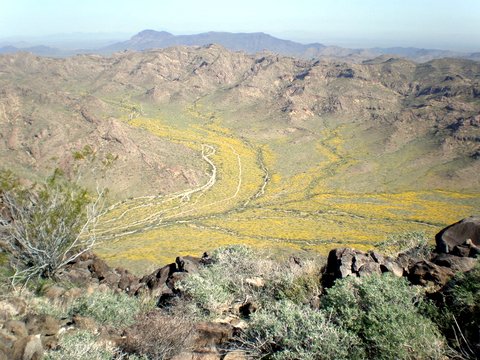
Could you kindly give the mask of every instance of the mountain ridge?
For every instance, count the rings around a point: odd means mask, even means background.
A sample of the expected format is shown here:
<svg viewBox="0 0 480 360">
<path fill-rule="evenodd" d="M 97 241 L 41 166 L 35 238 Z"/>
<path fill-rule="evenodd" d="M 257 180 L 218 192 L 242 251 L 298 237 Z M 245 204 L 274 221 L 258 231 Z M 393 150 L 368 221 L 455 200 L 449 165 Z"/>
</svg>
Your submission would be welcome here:
<svg viewBox="0 0 480 360">
<path fill-rule="evenodd" d="M 142 51 L 182 45 L 191 46 L 203 46 L 215 43 L 223 46 L 232 51 L 243 51 L 249 54 L 253 54 L 264 51 L 269 51 L 285 56 L 293 56 L 307 59 L 316 58 L 327 58 L 353 62 L 362 62 L 382 55 L 399 56 L 418 62 L 426 62 L 438 58 L 450 57 L 471 59 L 476 61 L 480 60 L 480 53 L 476 52 L 468 53 L 438 49 L 429 49 L 410 47 L 400 47 L 348 48 L 332 45 L 327 46 L 318 42 L 305 44 L 276 37 L 262 32 L 244 33 L 238 33 L 211 31 L 197 34 L 175 35 L 169 32 L 147 29 L 133 35 L 130 39 L 91 49 L 82 48 L 75 50 L 64 49 L 55 47 L 35 46 L 23 47 L 8 43 L 0 48 L 0 53 L 13 53 L 21 51 L 31 52 L 37 55 L 46 56 L 62 57 L 80 54 L 96 54 L 109 55 L 115 52 L 127 50 Z"/>
</svg>

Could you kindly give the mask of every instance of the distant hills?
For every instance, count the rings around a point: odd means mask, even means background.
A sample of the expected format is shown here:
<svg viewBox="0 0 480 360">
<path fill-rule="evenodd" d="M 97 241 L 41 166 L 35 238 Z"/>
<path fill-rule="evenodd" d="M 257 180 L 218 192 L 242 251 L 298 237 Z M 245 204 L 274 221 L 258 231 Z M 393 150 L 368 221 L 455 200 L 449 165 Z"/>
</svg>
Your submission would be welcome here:
<svg viewBox="0 0 480 360">
<path fill-rule="evenodd" d="M 96 54 L 107 55 L 117 52 L 127 50 L 140 51 L 166 48 L 174 46 L 204 46 L 210 44 L 217 44 L 234 51 L 243 51 L 249 54 L 253 54 L 264 51 L 272 52 L 284 56 L 293 56 L 307 59 L 318 58 L 338 59 L 350 62 L 360 62 L 384 55 L 396 57 L 403 57 L 418 62 L 425 62 L 435 59 L 449 57 L 480 61 L 480 53 L 466 53 L 436 49 L 426 49 L 409 47 L 369 48 L 352 49 L 335 46 L 329 46 L 319 43 L 302 44 L 297 42 L 278 38 L 261 32 L 249 33 L 212 32 L 187 35 L 175 35 L 165 31 L 144 30 L 127 40 L 113 43 L 105 46 L 88 49 L 64 49 L 40 45 L 27 47 L 20 47 L 9 44 L 0 48 L 0 54 L 13 53 L 23 51 L 42 56 L 62 57 L 78 54 Z"/>
<path fill-rule="evenodd" d="M 208 32 L 204 33 L 189 35 L 176 35 L 163 31 L 159 32 L 152 30 L 144 30 L 126 41 L 113 44 L 102 49 L 108 52 L 119 51 L 127 49 L 140 51 L 158 48 L 165 48 L 179 45 L 194 46 L 204 46 L 210 44 L 216 44 L 221 45 L 230 50 L 237 51 L 244 51 L 251 54 L 266 50 L 284 55 L 301 56 L 317 54 L 327 46 L 318 43 L 306 44 L 301 44 L 293 41 L 280 39 L 261 32 L 251 33 Z"/>
</svg>

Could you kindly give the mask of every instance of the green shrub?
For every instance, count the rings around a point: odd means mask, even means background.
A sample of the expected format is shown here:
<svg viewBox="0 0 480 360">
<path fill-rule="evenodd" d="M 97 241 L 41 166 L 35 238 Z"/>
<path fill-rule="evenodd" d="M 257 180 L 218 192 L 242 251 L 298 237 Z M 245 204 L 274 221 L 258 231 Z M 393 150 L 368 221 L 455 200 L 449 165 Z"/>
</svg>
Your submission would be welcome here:
<svg viewBox="0 0 480 360">
<path fill-rule="evenodd" d="M 230 286 L 231 285 L 230 281 L 226 278 L 218 266 L 210 266 L 196 274 L 192 274 L 182 281 L 181 286 L 184 292 L 193 303 L 207 315 L 212 314 L 219 313 L 229 305 L 234 299 L 233 291 Z"/>
<path fill-rule="evenodd" d="M 364 355 L 359 338 L 343 329 L 331 323 L 327 314 L 310 308 L 298 305 L 286 300 L 274 303 L 269 307 L 261 310 L 253 314 L 249 327 L 240 340 L 246 349 L 250 351 L 254 357 L 265 357 L 282 360 L 297 359 L 340 359 L 363 359 Z"/>
<path fill-rule="evenodd" d="M 446 334 L 451 346 L 467 358 L 480 358 L 480 264 L 477 264 L 471 271 L 464 273 L 458 273 L 446 286 L 443 292 L 445 297 L 444 302 L 437 311 L 431 317 L 440 327 Z"/>
<path fill-rule="evenodd" d="M 133 324 L 136 317 L 142 309 L 141 301 L 124 293 L 113 293 L 112 291 L 102 292 L 97 291 L 90 295 L 83 296 L 74 301 L 68 311 L 70 316 L 76 314 L 87 317 L 91 317 L 100 324 L 109 325 L 117 327 L 124 327 Z"/>
<path fill-rule="evenodd" d="M 48 351 L 45 355 L 45 360 L 63 360 L 67 359 L 72 360 L 82 360 L 86 359 L 93 360 L 111 360 L 113 357 L 113 349 L 108 349 L 98 341 L 98 337 L 86 331 L 79 331 L 71 334 L 66 334 L 60 338 L 59 345 L 59 349 Z"/>
<path fill-rule="evenodd" d="M 266 302 L 274 300 L 288 300 L 300 305 L 308 303 L 314 296 L 318 296 L 320 292 L 320 272 L 317 266 L 307 266 L 310 264 L 304 264 L 303 267 L 293 267 L 285 264 L 269 275 L 264 291 L 264 299 Z"/>
<path fill-rule="evenodd" d="M 443 341 L 435 325 L 419 313 L 416 303 L 422 299 L 414 288 L 410 287 L 405 279 L 387 275 L 373 275 L 362 278 L 350 277 L 337 281 L 333 287 L 328 290 L 322 301 L 323 309 L 330 313 L 334 322 L 340 327 L 359 336 L 365 344 L 365 349 L 369 359 L 428 359 L 442 357 Z"/>
<path fill-rule="evenodd" d="M 245 296 L 248 286 L 244 285 L 244 280 L 257 274 L 256 267 L 257 260 L 252 250 L 244 246 L 231 246 L 218 249 L 212 254 L 212 264 L 202 269 L 196 274 L 192 274 L 185 278 L 180 284 L 187 298 L 205 315 L 212 315 L 222 313 L 237 298 Z"/>
</svg>

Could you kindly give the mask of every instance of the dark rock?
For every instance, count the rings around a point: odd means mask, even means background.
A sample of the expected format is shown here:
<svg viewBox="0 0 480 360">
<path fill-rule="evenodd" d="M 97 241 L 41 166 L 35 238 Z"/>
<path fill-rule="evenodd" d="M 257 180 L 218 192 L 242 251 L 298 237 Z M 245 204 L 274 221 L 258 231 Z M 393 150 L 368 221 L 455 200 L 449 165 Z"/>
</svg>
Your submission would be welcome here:
<svg viewBox="0 0 480 360">
<path fill-rule="evenodd" d="M 179 290 L 177 286 L 177 283 L 182 280 L 187 276 L 188 276 L 188 273 L 184 272 L 175 272 L 169 277 L 166 283 L 167 286 L 175 292 Z"/>
<path fill-rule="evenodd" d="M 209 265 L 213 263 L 213 261 L 208 252 L 204 252 L 200 261 L 202 265 Z"/>
<path fill-rule="evenodd" d="M 454 275 L 454 272 L 450 269 L 445 267 L 439 266 L 429 261 L 424 260 L 417 263 L 411 268 L 409 270 L 408 278 L 412 284 L 425 286 L 429 285 L 433 285 L 441 287 L 445 285 Z"/>
<path fill-rule="evenodd" d="M 112 273 L 112 269 L 107 265 L 105 261 L 104 261 L 99 258 L 95 258 L 91 264 L 88 267 L 92 275 L 92 277 L 96 278 L 100 281 L 104 280 L 106 277 Z"/>
<path fill-rule="evenodd" d="M 433 257 L 432 262 L 440 266 L 448 268 L 455 272 L 466 272 L 470 270 L 474 267 L 478 260 L 473 258 L 467 257 L 456 256 L 452 254 L 438 254 L 434 259 Z"/>
<path fill-rule="evenodd" d="M 183 272 L 187 272 L 192 273 L 197 272 L 202 260 L 202 259 L 190 256 L 187 256 L 183 257 L 177 257 L 175 263 L 176 261 L 178 271 Z"/>
<path fill-rule="evenodd" d="M 140 283 L 144 283 L 147 287 L 151 291 L 156 289 L 160 287 L 165 284 L 166 284 L 167 280 L 173 273 L 177 271 L 177 267 L 175 263 L 172 263 L 154 271 L 151 275 L 147 275 L 140 279 Z"/>
<path fill-rule="evenodd" d="M 424 259 L 418 257 L 408 253 L 400 253 L 395 260 L 395 263 L 402 268 L 404 273 L 408 274 L 410 268 L 417 263 L 424 260 Z"/>
<path fill-rule="evenodd" d="M 158 298 L 156 306 L 160 308 L 167 308 L 173 305 L 175 301 L 177 298 L 177 294 L 173 292 L 173 290 L 164 285 Z"/>
<path fill-rule="evenodd" d="M 450 252 L 452 254 L 456 256 L 463 257 L 469 257 L 470 255 L 470 250 L 471 250 L 470 246 L 466 245 L 458 245 L 453 248 Z"/>
<path fill-rule="evenodd" d="M 480 246 L 480 217 L 474 216 L 464 219 L 441 230 L 436 236 L 436 251 L 439 253 L 449 253 L 457 246 L 464 245 L 469 238 L 472 245 Z"/>
<path fill-rule="evenodd" d="M 396 276 L 401 276 L 403 273 L 403 268 L 396 263 L 375 252 L 371 252 L 367 253 L 349 248 L 339 248 L 331 250 L 328 257 L 327 264 L 322 279 L 323 286 L 327 288 L 333 285 L 335 280 L 344 278 L 348 276 L 364 276 L 372 274 L 378 274 L 384 272 L 394 272 Z"/>
<path fill-rule="evenodd" d="M 327 274 L 333 275 L 334 279 L 340 278 L 344 278 L 352 274 L 352 266 L 353 258 L 357 252 L 355 250 L 348 248 L 339 248 L 331 251 L 330 252 L 328 257 L 326 270 Z"/>
<path fill-rule="evenodd" d="M 70 269 L 62 274 L 62 279 L 76 285 L 85 285 L 90 282 L 92 281 L 91 272 L 87 269 Z"/>
<path fill-rule="evenodd" d="M 118 288 L 118 285 L 121 278 L 120 275 L 112 271 L 107 273 L 106 273 L 104 278 L 100 281 L 100 283 L 108 285 L 109 288 L 114 289 Z"/>
<path fill-rule="evenodd" d="M 346 68 L 348 69 L 343 69 L 338 73 L 337 77 L 340 78 L 353 78 L 355 74 L 354 70 L 350 68 Z"/>
<path fill-rule="evenodd" d="M 62 297 L 66 291 L 66 289 L 62 287 L 57 285 L 55 285 L 48 287 L 44 292 L 44 296 L 48 298 L 49 300 L 54 301 L 59 299 L 62 298 Z"/>
<path fill-rule="evenodd" d="M 69 265 L 70 266 L 66 269 L 79 269 L 88 270 L 90 265 L 93 263 L 93 259 L 87 259 L 89 260 L 80 261 L 80 260 L 73 263 Z"/>
<path fill-rule="evenodd" d="M 257 311 L 258 307 L 254 302 L 249 301 L 239 307 L 239 311 L 240 315 L 246 318 L 249 318 L 251 314 Z"/>
<path fill-rule="evenodd" d="M 138 289 L 139 283 L 139 278 L 134 275 L 130 273 L 126 270 L 121 269 L 117 269 L 117 273 L 120 274 L 120 279 L 118 283 L 118 288 L 128 293 L 136 293 L 134 292 Z"/>
</svg>

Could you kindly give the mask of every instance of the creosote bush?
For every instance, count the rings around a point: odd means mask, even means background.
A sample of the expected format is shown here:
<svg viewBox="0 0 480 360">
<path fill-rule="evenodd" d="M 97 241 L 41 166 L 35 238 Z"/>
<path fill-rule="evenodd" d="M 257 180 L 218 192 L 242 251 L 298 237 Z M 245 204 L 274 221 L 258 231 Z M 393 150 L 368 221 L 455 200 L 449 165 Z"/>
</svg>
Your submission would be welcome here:
<svg viewBox="0 0 480 360">
<path fill-rule="evenodd" d="M 9 172 L 0 172 L 0 236 L 2 240 L 1 247 L 9 253 L 12 265 L 16 272 L 13 278 L 13 283 L 20 282 L 26 282 L 32 278 L 45 277 L 54 277 L 58 270 L 84 252 L 92 248 L 95 242 L 93 229 L 95 225 L 102 194 L 93 199 L 86 190 L 65 180 L 57 170 L 46 182 L 35 184 L 29 187 L 21 186 L 19 181 Z"/>
<path fill-rule="evenodd" d="M 322 309 L 331 315 L 332 321 L 340 328 L 357 335 L 362 341 L 368 359 L 428 359 L 441 358 L 444 350 L 443 339 L 434 323 L 420 314 L 416 305 L 420 301 L 422 301 L 422 296 L 402 278 L 397 278 L 390 274 L 383 275 L 371 275 L 363 278 L 349 277 L 337 281 L 333 287 L 329 289 L 322 299 Z"/>
</svg>

